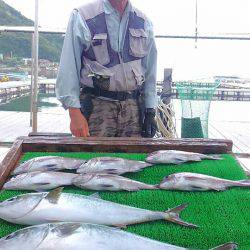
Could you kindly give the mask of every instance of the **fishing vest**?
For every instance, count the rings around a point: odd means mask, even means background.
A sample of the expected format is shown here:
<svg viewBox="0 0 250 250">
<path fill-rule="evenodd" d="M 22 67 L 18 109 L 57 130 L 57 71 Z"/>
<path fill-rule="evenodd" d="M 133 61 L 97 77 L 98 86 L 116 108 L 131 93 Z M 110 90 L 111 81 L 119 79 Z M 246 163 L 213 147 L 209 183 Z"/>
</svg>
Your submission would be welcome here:
<svg viewBox="0 0 250 250">
<path fill-rule="evenodd" d="M 110 91 L 131 91 L 136 89 L 144 84 L 145 74 L 145 70 L 142 65 L 142 60 L 148 53 L 149 36 L 145 29 L 145 23 L 147 19 L 144 14 L 132 7 L 132 10 L 129 14 L 128 26 L 126 32 L 125 39 L 122 51 L 118 53 L 111 47 L 110 38 L 108 32 L 103 4 L 103 0 L 97 0 L 81 7 L 77 9 L 81 16 L 86 22 L 91 34 L 91 42 L 89 48 L 83 48 L 82 59 L 81 80 L 81 85 L 89 87 L 94 87 L 92 76 L 95 75 L 99 75 L 110 78 L 110 81 L 106 81 L 104 85 L 100 82 L 99 88 Z"/>
</svg>

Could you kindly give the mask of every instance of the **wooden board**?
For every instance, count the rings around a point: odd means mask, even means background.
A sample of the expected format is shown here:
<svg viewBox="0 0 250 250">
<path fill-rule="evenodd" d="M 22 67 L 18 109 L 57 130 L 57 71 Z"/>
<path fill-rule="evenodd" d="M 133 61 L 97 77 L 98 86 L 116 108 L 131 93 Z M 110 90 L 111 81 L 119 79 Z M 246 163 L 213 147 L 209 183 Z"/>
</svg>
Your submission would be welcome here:
<svg viewBox="0 0 250 250">
<path fill-rule="evenodd" d="M 6 180 L 9 176 L 12 171 L 16 166 L 22 155 L 22 145 L 23 141 L 21 140 L 16 140 L 15 142 L 5 157 L 1 163 L 0 161 L 0 190 L 4 184 Z"/>
<path fill-rule="evenodd" d="M 161 139 L 131 138 L 88 138 L 86 139 L 70 137 L 64 134 L 56 134 L 56 135 L 45 133 L 47 134 L 32 134 L 32 137 L 21 137 L 17 139 L 8 153 L 0 165 L 0 189 L 16 166 L 22 155 L 27 152 L 106 152 L 113 152 L 136 153 L 149 153 L 158 150 L 181 150 L 209 154 L 214 154 L 231 153 L 232 149 L 232 141 L 228 140 L 200 139 L 175 139 L 171 140 Z"/>
<path fill-rule="evenodd" d="M 36 152 L 34 151 L 43 152 L 79 152 L 83 151 L 90 152 L 114 152 L 137 153 L 149 153 L 154 151 L 163 149 L 168 150 L 170 149 L 175 150 L 181 150 L 201 153 L 210 154 L 214 154 L 227 153 L 232 151 L 232 141 L 228 140 L 197 139 L 175 139 L 171 140 L 161 139 L 129 138 L 85 138 L 87 139 L 68 137 L 60 137 L 58 136 L 54 137 L 43 136 L 39 137 L 29 137 L 31 138 L 20 137 L 23 141 L 23 150 L 26 152 Z"/>
</svg>

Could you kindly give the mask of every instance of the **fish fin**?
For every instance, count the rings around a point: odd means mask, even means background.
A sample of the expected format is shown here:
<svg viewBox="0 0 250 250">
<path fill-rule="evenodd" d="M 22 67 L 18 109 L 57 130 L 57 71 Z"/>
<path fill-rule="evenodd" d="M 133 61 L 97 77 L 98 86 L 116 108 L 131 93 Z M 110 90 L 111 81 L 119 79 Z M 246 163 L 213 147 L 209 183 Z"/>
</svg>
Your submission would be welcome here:
<svg viewBox="0 0 250 250">
<path fill-rule="evenodd" d="M 45 165 L 47 170 L 53 170 L 56 168 L 54 167 L 58 165 L 56 164 L 47 164 L 49 165 Z"/>
<path fill-rule="evenodd" d="M 94 193 L 88 196 L 90 197 L 98 199 L 103 199 L 99 196 L 101 195 L 97 192 L 95 193 Z"/>
<path fill-rule="evenodd" d="M 51 225 L 47 224 L 46 229 L 41 240 L 37 246 L 36 244 L 36 248 L 37 248 L 41 245 L 48 235 L 50 230 L 50 226 Z"/>
<path fill-rule="evenodd" d="M 32 189 L 37 192 L 44 192 L 48 190 L 49 189 L 36 188 Z"/>
<path fill-rule="evenodd" d="M 183 204 L 181 205 L 180 205 L 174 208 L 170 209 L 164 212 L 168 214 L 168 215 L 165 219 L 168 221 L 179 224 L 179 225 L 183 225 L 183 226 L 195 228 L 198 227 L 197 225 L 190 223 L 187 222 L 181 219 L 180 220 L 179 213 L 182 211 L 190 204 Z"/>
<path fill-rule="evenodd" d="M 205 178 L 194 176 L 185 176 L 184 178 L 187 180 L 194 181 L 198 180 L 202 180 L 206 181 L 208 180 L 204 177 Z"/>
<path fill-rule="evenodd" d="M 35 183 L 36 185 L 43 186 L 51 184 L 50 182 L 45 183 L 47 182 L 42 182 L 40 183 Z"/>
<path fill-rule="evenodd" d="M 133 191 L 137 191 L 142 190 L 138 187 L 136 188 L 124 188 L 123 190 L 130 192 Z"/>
<path fill-rule="evenodd" d="M 110 188 L 115 187 L 111 184 L 101 184 L 100 187 L 103 188 Z"/>
<path fill-rule="evenodd" d="M 178 165 L 180 165 L 184 163 L 186 161 L 182 159 L 175 158 L 173 164 Z"/>
<path fill-rule="evenodd" d="M 238 249 L 238 244 L 233 242 L 228 242 L 230 243 L 226 243 L 224 244 L 211 249 L 209 250 L 233 250 Z"/>
<path fill-rule="evenodd" d="M 118 175 L 121 173 L 116 169 L 106 169 L 108 170 L 104 170 L 104 171 L 100 173 L 109 174 L 114 174 Z"/>
<path fill-rule="evenodd" d="M 39 192 L 43 192 L 52 188 L 45 188 L 45 186 L 52 184 L 48 182 L 49 183 L 36 183 L 37 188 L 34 188 L 35 191 Z"/>
<path fill-rule="evenodd" d="M 63 190 L 63 187 L 59 187 L 51 191 L 46 195 L 45 199 L 46 199 L 51 203 L 56 204 L 58 201 Z"/>
<path fill-rule="evenodd" d="M 117 228 L 122 229 L 126 229 L 127 227 L 127 225 L 123 224 L 115 224 L 117 225 L 112 225 L 115 226 Z"/>
<path fill-rule="evenodd" d="M 185 190 L 182 191 L 207 191 L 209 189 L 205 189 L 199 186 L 191 185 L 190 185 L 188 190 L 187 189 Z"/>
<path fill-rule="evenodd" d="M 59 235 L 63 237 L 68 236 L 75 232 L 75 231 L 81 227 L 81 224 L 79 223 L 68 223 L 66 224 L 60 224 L 53 229 L 53 231 L 55 230 Z"/>
<path fill-rule="evenodd" d="M 211 190 L 218 191 L 224 191 L 228 189 L 228 187 L 226 186 L 219 186 L 215 187 L 212 187 Z"/>
</svg>

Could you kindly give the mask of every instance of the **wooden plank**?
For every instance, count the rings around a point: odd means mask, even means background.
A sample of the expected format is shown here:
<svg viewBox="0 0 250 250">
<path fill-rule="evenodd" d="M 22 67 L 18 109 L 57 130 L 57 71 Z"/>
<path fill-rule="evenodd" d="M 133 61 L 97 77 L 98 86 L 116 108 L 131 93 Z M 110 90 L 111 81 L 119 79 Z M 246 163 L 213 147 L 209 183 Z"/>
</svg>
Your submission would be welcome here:
<svg viewBox="0 0 250 250">
<path fill-rule="evenodd" d="M 248 130 L 250 123 L 246 122 L 216 122 L 214 121 L 209 124 L 209 128 L 211 128 L 213 132 L 216 136 L 218 138 L 223 138 L 228 139 L 233 141 L 233 152 L 241 153 L 245 153 L 250 152 L 250 146 L 249 148 L 250 138 L 250 134 Z"/>
<path fill-rule="evenodd" d="M 228 140 L 200 139 L 176 139 L 170 140 L 162 139 L 134 138 L 96 138 L 90 137 L 85 139 L 81 138 L 61 137 L 20 137 L 23 141 L 23 152 L 80 152 L 84 151 L 89 152 L 110 152 L 141 153 L 149 153 L 161 149 L 170 150 L 168 149 L 176 150 L 180 150 L 211 154 L 228 153 L 232 151 L 232 141 Z"/>
<path fill-rule="evenodd" d="M 20 140 L 20 139 L 16 141 L 15 142 L 5 157 L 1 163 L 0 161 L 0 190 L 8 177 L 13 170 L 20 159 L 20 158 L 22 154 L 22 146 L 23 140 Z"/>
<path fill-rule="evenodd" d="M 245 153 L 239 154 L 235 153 L 237 154 L 233 154 L 235 158 L 238 162 L 239 164 L 250 178 L 250 153 Z"/>
<path fill-rule="evenodd" d="M 72 134 L 68 133 L 58 133 L 42 132 L 35 132 L 37 133 L 32 132 L 27 136 L 32 137 L 72 137 Z"/>
</svg>

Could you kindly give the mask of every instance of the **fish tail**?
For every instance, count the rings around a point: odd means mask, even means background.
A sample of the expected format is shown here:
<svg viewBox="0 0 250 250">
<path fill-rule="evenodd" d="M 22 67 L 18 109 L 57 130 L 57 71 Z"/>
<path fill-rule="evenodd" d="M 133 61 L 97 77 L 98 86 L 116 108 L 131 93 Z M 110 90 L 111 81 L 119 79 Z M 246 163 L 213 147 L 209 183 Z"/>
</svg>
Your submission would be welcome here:
<svg viewBox="0 0 250 250">
<path fill-rule="evenodd" d="M 181 225 L 188 227 L 190 227 L 194 228 L 198 227 L 197 225 L 187 222 L 181 219 L 179 213 L 184 210 L 189 204 L 183 204 L 171 209 L 170 209 L 164 212 L 167 214 L 165 220 Z"/>
<path fill-rule="evenodd" d="M 209 250 L 233 250 L 238 249 L 238 244 L 237 244 L 233 242 L 228 242 L 230 243 L 226 243 L 224 244 L 211 249 Z"/>
<path fill-rule="evenodd" d="M 206 155 L 206 159 L 217 160 L 222 160 L 222 157 L 220 155 L 216 154 L 212 154 L 210 155 Z"/>
<path fill-rule="evenodd" d="M 160 189 L 159 184 L 155 184 L 157 185 L 151 185 L 149 189 Z"/>
<path fill-rule="evenodd" d="M 241 181 L 237 181 L 236 184 L 237 186 L 244 187 L 250 187 L 250 180 L 239 180 Z"/>
</svg>

